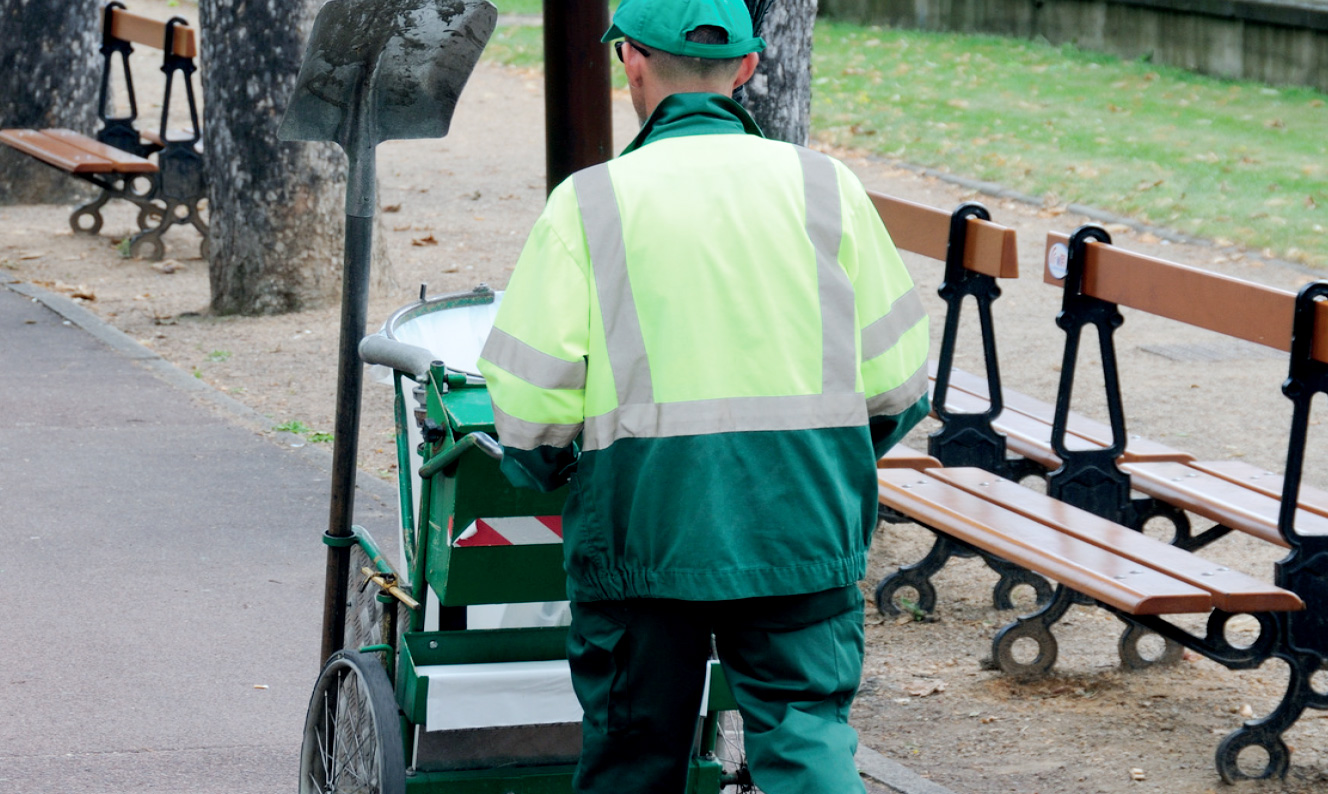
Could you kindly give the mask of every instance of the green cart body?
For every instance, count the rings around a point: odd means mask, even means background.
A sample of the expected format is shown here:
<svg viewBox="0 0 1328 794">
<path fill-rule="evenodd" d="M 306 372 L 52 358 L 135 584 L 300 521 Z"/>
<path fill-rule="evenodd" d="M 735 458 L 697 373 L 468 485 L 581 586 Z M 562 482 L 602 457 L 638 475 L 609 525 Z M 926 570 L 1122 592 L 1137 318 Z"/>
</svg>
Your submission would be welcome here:
<svg viewBox="0 0 1328 794">
<path fill-rule="evenodd" d="M 422 299 L 397 311 L 380 332 L 361 343 L 361 358 L 380 367 L 394 386 L 400 508 L 400 551 L 395 564 L 361 526 L 347 540 L 353 560 L 343 649 L 327 662 L 311 700 L 301 764 L 301 792 L 437 792 L 441 794 L 536 794 L 569 792 L 580 744 L 580 711 L 573 698 L 566 662 L 566 612 L 560 517 L 566 489 L 548 493 L 515 488 L 499 470 L 500 454 L 488 392 L 474 365 L 502 295 L 482 287 L 470 292 Z M 728 786 L 752 790 L 742 759 L 740 722 L 717 661 L 710 663 L 706 703 L 700 711 L 687 792 L 717 792 Z"/>
</svg>

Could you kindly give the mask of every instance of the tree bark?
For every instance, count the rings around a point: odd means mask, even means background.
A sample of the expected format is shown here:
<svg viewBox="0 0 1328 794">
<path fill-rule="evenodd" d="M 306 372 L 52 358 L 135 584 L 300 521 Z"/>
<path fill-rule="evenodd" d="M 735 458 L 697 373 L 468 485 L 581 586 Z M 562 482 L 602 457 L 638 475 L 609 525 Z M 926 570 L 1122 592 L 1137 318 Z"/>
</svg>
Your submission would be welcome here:
<svg viewBox="0 0 1328 794">
<path fill-rule="evenodd" d="M 296 81 L 306 41 L 321 0 L 200 0 L 201 36 L 201 75 L 204 92 L 204 141 L 209 173 L 210 273 L 213 312 L 220 314 L 279 314 L 327 305 L 340 294 L 343 253 L 346 159 L 336 144 L 280 142 L 276 135 Z"/>
<path fill-rule="evenodd" d="M 760 33 L 768 45 L 761 54 L 758 69 L 746 88 L 744 103 L 767 137 L 802 145 L 808 143 L 810 128 L 811 72 L 812 35 L 817 7 L 816 0 L 774 0 L 766 14 Z"/>
<path fill-rule="evenodd" d="M 69 128 L 88 135 L 95 135 L 101 72 L 100 55 L 100 5 L 98 0 L 0 0 L 0 128 Z M 0 146 L 0 204 L 66 203 L 87 193 L 83 182 L 5 146 Z"/>
</svg>

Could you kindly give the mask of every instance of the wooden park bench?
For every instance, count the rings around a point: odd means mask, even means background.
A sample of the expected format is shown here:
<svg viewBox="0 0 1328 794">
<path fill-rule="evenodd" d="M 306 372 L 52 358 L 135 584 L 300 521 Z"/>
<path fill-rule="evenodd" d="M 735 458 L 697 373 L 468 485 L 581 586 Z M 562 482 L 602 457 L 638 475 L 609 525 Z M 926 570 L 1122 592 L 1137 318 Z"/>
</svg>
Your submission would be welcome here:
<svg viewBox="0 0 1328 794">
<path fill-rule="evenodd" d="M 1000 294 L 998 279 L 1018 277 L 1015 230 L 991 222 L 989 213 L 981 204 L 965 203 L 952 213 L 868 190 L 868 194 L 899 249 L 946 263 L 939 292 L 946 305 L 939 360 L 931 362 L 933 389 L 932 412 L 942 426 L 928 438 L 928 453 L 947 466 L 978 466 L 1018 482 L 1033 476 L 1044 477 L 1062 464 L 1052 445 L 1052 423 L 1030 410 L 1038 401 L 1003 387 L 999 367 L 992 306 Z M 1016 587 L 1029 586 L 1040 604 L 1051 597 L 1052 588 L 1044 579 L 944 534 L 937 534 L 930 551 L 920 560 L 883 578 L 876 588 L 875 601 L 882 614 L 899 614 L 897 599 L 910 592 L 913 609 L 931 613 L 937 598 L 931 579 L 951 558 L 979 555 L 1000 577 L 993 587 L 993 606 L 1011 610 Z M 978 315 L 985 378 L 954 367 L 962 312 L 967 299 L 972 298 Z M 1067 416 L 1075 446 L 1102 446 L 1105 427 L 1073 412 Z M 1177 460 L 1190 456 L 1143 439 L 1132 439 L 1126 456 L 1137 460 Z M 888 521 L 898 518 L 883 506 L 881 517 Z M 987 396 L 993 392 L 1001 397 L 994 403 Z"/>
<path fill-rule="evenodd" d="M 952 371 L 962 307 L 967 297 L 975 298 L 981 324 L 988 383 L 1000 394 L 1000 379 L 990 305 L 1000 293 L 996 279 L 1018 277 L 1015 230 L 991 222 L 989 211 L 978 203 L 966 203 L 951 212 L 868 190 L 868 194 L 898 249 L 943 262 L 945 269 L 939 292 L 947 306 L 939 363 L 933 363 L 932 414 L 942 420 L 942 428 L 928 438 L 928 453 L 946 466 L 974 465 L 995 468 L 1017 480 L 1043 469 L 1023 461 L 1035 453 L 1033 447 L 1022 445 L 1022 433 L 1014 432 L 1016 458 L 1006 457 L 1005 416 L 999 404 L 973 400 L 958 391 L 949 399 L 946 380 L 936 373 Z M 943 533 L 936 533 L 931 549 L 922 560 L 887 577 L 876 588 L 876 605 L 883 614 L 899 614 L 895 594 L 911 589 L 915 608 L 928 613 L 935 609 L 936 593 L 929 579 L 952 558 L 979 556 L 1000 577 L 993 589 L 993 604 L 999 609 L 1012 609 L 1015 588 L 1029 585 L 1040 601 L 1050 597 L 1052 587 L 1044 580 L 995 555 Z M 887 521 L 908 520 L 883 505 L 880 516 Z M 1010 414 L 1017 423 L 1022 417 Z"/>
<path fill-rule="evenodd" d="M 939 291 L 947 305 L 939 360 L 930 363 L 933 388 L 933 415 L 941 421 L 941 428 L 930 436 L 927 451 L 947 466 L 976 466 L 1016 481 L 1037 477 L 1050 480 L 1048 490 L 1052 495 L 1136 528 L 1158 517 L 1174 525 L 1177 544 L 1192 548 L 1188 521 L 1182 510 L 1148 495 L 1119 500 L 1109 481 L 1089 493 L 1064 488 L 1054 475 L 1064 464 L 1053 440 L 1055 406 L 1004 387 L 999 370 L 992 305 L 1000 293 L 997 279 L 1018 277 L 1013 230 L 990 224 L 985 209 L 975 204 L 962 205 L 954 214 L 878 194 L 870 194 L 899 248 L 946 262 L 946 273 Z M 937 597 L 931 579 L 953 557 L 971 556 L 975 551 L 952 539 L 938 535 L 927 556 L 884 577 L 876 588 L 876 605 L 883 614 L 898 614 L 897 599 L 910 592 L 915 608 L 930 613 Z M 964 302 L 971 297 L 976 305 L 986 377 L 969 373 L 953 366 Z M 1051 589 L 1044 581 L 983 554 L 984 560 L 1002 576 L 993 588 L 993 604 L 999 609 L 1012 609 L 1014 587 L 1030 585 L 1040 604 L 1050 597 Z M 1067 410 L 1062 443 L 1075 450 L 1106 449 L 1112 442 L 1111 427 Z M 1118 454 L 1122 461 L 1172 462 L 1193 460 L 1192 454 L 1133 435 Z M 1181 649 L 1171 646 L 1159 661 L 1175 658 Z M 970 219 L 962 227 L 952 220 L 962 215 Z M 962 235 L 967 227 L 975 235 L 971 243 Z M 963 252 L 963 259 L 953 259 L 951 252 Z M 882 517 L 891 520 L 889 509 L 882 509 Z M 988 395 L 1000 395 L 994 403 Z"/>
<path fill-rule="evenodd" d="M 200 147 L 201 135 L 192 81 L 198 49 L 195 31 L 179 16 L 164 23 L 127 13 L 123 4 L 114 1 L 103 8 L 102 77 L 98 112 L 102 125 L 95 138 L 67 129 L 0 129 L 0 142 L 99 188 L 98 197 L 73 211 L 69 224 L 77 233 L 98 234 L 104 222 L 100 209 L 113 199 L 124 199 L 138 207 L 138 232 L 129 239 L 130 254 L 159 260 L 165 254 L 161 236 L 175 224 L 190 223 L 203 235 L 201 256 L 208 257 L 207 226 L 201 215 L 201 204 L 206 198 L 205 167 Z M 136 129 L 137 105 L 129 59 L 135 43 L 162 49 L 165 84 L 160 129 L 156 133 Z M 168 133 L 173 83 L 177 75 L 183 79 L 192 128 Z M 110 88 L 117 57 L 128 98 L 128 116 L 110 116 L 113 103 Z"/>
<path fill-rule="evenodd" d="M 1138 653 L 1133 644 L 1147 629 L 1232 669 L 1252 668 L 1275 656 L 1292 668 L 1281 702 L 1267 717 L 1241 726 L 1220 743 L 1215 764 L 1224 780 L 1285 775 L 1290 752 L 1282 736 L 1308 707 L 1328 709 L 1328 697 L 1311 683 L 1328 660 L 1328 636 L 1322 615 L 1328 606 L 1328 506 L 1323 493 L 1301 488 L 1300 479 L 1312 397 L 1328 390 L 1328 303 L 1328 282 L 1314 283 L 1297 295 L 1114 249 L 1104 230 L 1086 226 L 1070 238 L 1051 236 L 1049 261 L 1065 263 L 1064 272 L 1047 270 L 1046 280 L 1063 285 L 1065 297 L 1059 322 L 1067 331 L 1066 365 L 1054 418 L 1054 446 L 1063 463 L 1056 476 L 1078 473 L 1094 486 L 1113 468 L 1126 476 L 1125 485 L 1218 522 L 1203 543 L 1237 529 L 1291 550 L 1275 567 L 1272 585 L 1205 560 L 1187 548 L 1155 540 L 1129 526 L 977 468 L 880 469 L 881 503 L 923 524 L 1057 582 L 1051 601 L 1002 629 L 993 640 L 993 659 L 1004 672 L 1023 676 L 1044 674 L 1058 656 L 1052 628 L 1074 602 L 1089 600 L 1119 615 L 1128 627 L 1121 641 L 1122 659 Z M 1281 488 L 1273 475 L 1236 462 L 1124 460 L 1125 436 L 1115 375 L 1106 378 L 1112 415 L 1110 443 L 1096 450 L 1066 448 L 1068 398 L 1074 377 L 1073 355 L 1082 325 L 1097 325 L 1103 345 L 1104 367 L 1115 368 L 1111 334 L 1120 324 L 1117 304 L 1290 351 L 1290 375 L 1284 388 L 1294 405 L 1287 471 Z M 1255 617 L 1260 633 L 1252 644 L 1234 644 L 1226 635 L 1227 624 L 1238 613 Z M 1266 754 L 1266 764 L 1254 771 L 1241 768 L 1241 753 L 1252 746 Z M 1206 632 L 1193 634 L 1169 616 L 1207 615 Z M 1016 642 L 1037 647 L 1036 656 L 1016 655 Z M 1064 490 L 1073 494 L 1076 481 L 1066 480 Z M 1095 470 L 1072 466 L 1076 458 Z"/>
</svg>

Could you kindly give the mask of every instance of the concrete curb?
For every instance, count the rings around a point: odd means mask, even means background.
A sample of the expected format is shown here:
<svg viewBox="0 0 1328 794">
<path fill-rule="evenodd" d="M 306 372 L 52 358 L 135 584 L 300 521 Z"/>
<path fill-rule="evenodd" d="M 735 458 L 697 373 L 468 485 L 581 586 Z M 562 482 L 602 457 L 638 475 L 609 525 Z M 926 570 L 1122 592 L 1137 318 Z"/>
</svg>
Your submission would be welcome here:
<svg viewBox="0 0 1328 794">
<path fill-rule="evenodd" d="M 0 274 L 0 286 L 39 303 L 65 319 L 66 323 L 76 326 L 120 354 L 141 364 L 167 383 L 209 403 L 219 409 L 231 419 L 304 459 L 330 476 L 332 469 L 332 454 L 330 450 L 315 444 L 291 445 L 282 441 L 283 434 L 274 433 L 271 419 L 175 366 L 158 354 L 112 326 L 90 311 L 67 298 L 31 284 L 16 280 L 6 274 Z M 397 496 L 396 486 L 362 471 L 357 473 L 356 488 L 380 502 L 395 503 Z"/>
<path fill-rule="evenodd" d="M 951 790 L 920 776 L 898 763 L 865 746 L 860 745 L 855 757 L 860 773 L 865 776 L 899 794 L 955 794 Z"/>
</svg>

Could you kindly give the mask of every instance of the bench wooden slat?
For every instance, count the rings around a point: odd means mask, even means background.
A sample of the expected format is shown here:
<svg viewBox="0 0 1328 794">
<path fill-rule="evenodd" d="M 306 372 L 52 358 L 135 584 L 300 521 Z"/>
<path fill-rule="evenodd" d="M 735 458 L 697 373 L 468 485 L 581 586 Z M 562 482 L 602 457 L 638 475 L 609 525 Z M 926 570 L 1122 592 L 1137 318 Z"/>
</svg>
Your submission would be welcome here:
<svg viewBox="0 0 1328 794">
<path fill-rule="evenodd" d="M 1039 522 L 1174 577 L 1212 593 L 1215 606 L 1231 612 L 1292 611 L 1305 608 L 1302 600 L 1294 593 L 1203 558 L 1014 483 L 975 469 L 954 468 L 931 470 L 928 474 Z"/>
<path fill-rule="evenodd" d="M 1131 475 L 1133 487 L 1142 492 L 1230 527 L 1283 547 L 1288 546 L 1278 530 L 1279 499 L 1183 464 L 1169 463 L 1132 463 L 1122 465 L 1121 469 Z M 1328 518 L 1301 508 L 1296 517 L 1297 529 L 1301 534 L 1311 536 L 1328 536 Z"/>
<path fill-rule="evenodd" d="M 951 212 L 889 196 L 868 189 L 868 194 L 896 246 L 903 250 L 944 261 L 946 256 L 951 218 Z M 971 217 L 968 221 L 966 247 L 963 263 L 965 269 L 998 278 L 1016 278 L 1018 274 L 1016 234 L 1013 229 Z"/>
<path fill-rule="evenodd" d="M 1289 292 L 1123 250 L 1114 246 L 1091 243 L 1087 246 L 1082 292 L 1093 297 L 1284 351 L 1289 352 L 1295 296 Z M 1328 302 L 1316 306 L 1316 331 L 1311 353 L 1316 360 L 1328 363 Z M 1047 239 L 1046 250 L 1049 255 L 1053 244 L 1069 244 L 1067 235 L 1052 232 Z M 1060 286 L 1065 282 L 1055 278 L 1044 263 L 1044 282 Z"/>
<path fill-rule="evenodd" d="M 47 135 L 38 130 L 5 129 L 0 131 L 0 141 L 15 149 L 72 174 L 97 173 L 109 173 L 115 170 L 114 163 L 106 159 Z"/>
<path fill-rule="evenodd" d="M 1280 500 L 1283 492 L 1284 480 L 1283 475 L 1240 461 L 1197 461 L 1187 464 L 1191 467 L 1230 481 Z M 1298 493 L 1300 507 L 1323 516 L 1328 516 L 1328 492 L 1301 483 Z"/>
<path fill-rule="evenodd" d="M 1195 459 L 1191 454 L 1139 436 L 1132 436 L 1127 439 L 1126 448 L 1121 457 L 1121 461 L 1171 461 L 1186 462 Z M 1003 395 L 1005 408 L 1031 417 L 1050 426 L 1054 421 L 1055 409 L 1053 405 L 1019 392 L 1004 390 Z M 1085 440 L 1098 447 L 1105 447 L 1111 442 L 1111 431 L 1109 426 L 1072 411 L 1068 417 L 1067 428 L 1072 435 Z M 962 370 L 952 369 L 950 382 L 951 388 L 962 390 L 986 400 L 988 390 L 984 378 Z"/>
<path fill-rule="evenodd" d="M 40 131 L 47 136 L 111 162 L 115 166 L 113 170 L 119 173 L 154 173 L 158 170 L 156 165 L 149 160 L 100 142 L 95 139 L 72 130 L 56 128 Z"/>
<path fill-rule="evenodd" d="M 881 458 L 877 462 L 877 469 L 919 469 L 941 466 L 940 460 L 915 450 L 901 443 L 895 445 Z"/>
<path fill-rule="evenodd" d="M 1208 592 L 1025 517 L 921 472 L 879 469 L 880 500 L 888 506 L 938 530 L 986 550 L 1016 564 L 1045 575 L 1091 597 L 1131 614 L 1143 615 L 1160 614 L 1203 613 L 1212 609 L 1212 597 Z M 985 476 L 993 476 L 976 468 L 970 470 Z"/>
<path fill-rule="evenodd" d="M 120 9 L 113 9 L 111 15 L 111 35 L 116 38 L 161 49 L 165 45 L 166 23 L 126 12 Z M 188 58 L 196 58 L 198 54 L 196 34 L 193 28 L 176 24 L 174 32 L 173 51 L 175 55 Z"/>
</svg>

